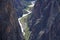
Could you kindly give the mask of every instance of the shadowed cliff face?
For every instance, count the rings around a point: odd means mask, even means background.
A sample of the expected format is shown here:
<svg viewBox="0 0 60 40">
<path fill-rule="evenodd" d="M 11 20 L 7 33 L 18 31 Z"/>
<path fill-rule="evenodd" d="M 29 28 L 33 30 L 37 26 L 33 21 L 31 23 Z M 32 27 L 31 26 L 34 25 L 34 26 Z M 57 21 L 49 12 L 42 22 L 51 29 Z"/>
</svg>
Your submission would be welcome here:
<svg viewBox="0 0 60 40">
<path fill-rule="evenodd" d="M 23 1 L 21 0 L 13 0 L 13 6 L 16 11 L 17 15 L 18 18 L 22 17 L 23 13 L 23 11 L 22 11 L 24 8 Z"/>
<path fill-rule="evenodd" d="M 0 40 L 23 40 L 23 37 L 20 26 L 19 27 L 17 16 L 16 11 L 17 10 L 13 8 L 14 4 L 12 3 L 15 1 L 11 0 L 0 0 Z"/>
<path fill-rule="evenodd" d="M 59 19 L 60 15 L 60 0 L 37 0 L 37 1 L 32 12 L 31 18 L 29 20 L 29 27 L 31 32 L 30 39 L 31 40 L 60 40 L 60 17 Z"/>
</svg>

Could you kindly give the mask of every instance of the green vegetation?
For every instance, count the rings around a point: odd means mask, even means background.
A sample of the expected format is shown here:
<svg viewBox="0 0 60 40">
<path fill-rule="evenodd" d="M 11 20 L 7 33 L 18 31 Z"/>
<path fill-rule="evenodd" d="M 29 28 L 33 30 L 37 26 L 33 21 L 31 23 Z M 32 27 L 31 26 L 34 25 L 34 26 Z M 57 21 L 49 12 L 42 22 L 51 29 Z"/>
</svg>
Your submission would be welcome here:
<svg viewBox="0 0 60 40">
<path fill-rule="evenodd" d="M 23 27 L 24 27 L 24 31 L 25 33 L 24 38 L 25 40 L 29 40 L 30 34 L 29 28 L 28 25 L 27 21 L 28 23 L 27 19 L 29 19 L 31 15 L 32 14 L 29 14 L 27 15 L 23 17 L 22 16 L 20 21 Z M 24 7 L 23 14 L 23 15 L 28 13 L 27 10 L 30 11 L 31 11 L 33 7 L 29 7 L 30 4 L 31 6 L 31 2 L 29 3 L 23 0 L 23 2 L 26 7 L 25 9 Z"/>
<path fill-rule="evenodd" d="M 26 27 L 25 32 L 25 37 L 24 35 L 25 40 L 29 40 L 30 34 L 29 27 Z"/>
<path fill-rule="evenodd" d="M 25 40 L 29 40 L 30 34 L 29 28 L 27 22 L 28 15 L 26 16 L 21 18 L 20 22 L 23 24 L 21 25 L 26 25 L 23 27 L 27 27 L 23 30 L 25 31 L 25 35 L 24 36 Z M 24 24 L 24 23 L 25 23 L 26 24 Z"/>
</svg>

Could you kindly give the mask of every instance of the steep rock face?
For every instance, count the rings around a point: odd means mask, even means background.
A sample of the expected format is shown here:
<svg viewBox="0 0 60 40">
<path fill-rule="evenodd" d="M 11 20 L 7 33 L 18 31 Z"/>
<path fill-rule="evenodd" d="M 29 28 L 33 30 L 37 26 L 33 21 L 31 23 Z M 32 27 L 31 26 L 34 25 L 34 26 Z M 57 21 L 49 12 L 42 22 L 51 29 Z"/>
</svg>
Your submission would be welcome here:
<svg viewBox="0 0 60 40">
<path fill-rule="evenodd" d="M 22 11 L 24 8 L 23 1 L 21 0 L 13 0 L 13 4 L 15 11 L 16 9 L 17 16 L 18 18 L 22 17 L 23 13 L 23 11 Z"/>
<path fill-rule="evenodd" d="M 15 8 L 14 10 L 14 6 L 13 2 L 15 1 L 11 0 L 0 0 L 0 40 L 23 40 L 23 37 L 20 26 L 19 26 L 17 17 L 16 10 Z"/>
<path fill-rule="evenodd" d="M 60 17 L 59 19 L 60 15 L 60 0 L 37 0 L 37 1 L 32 12 L 32 14 L 30 18 L 28 24 L 29 22 L 29 27 L 31 32 L 30 39 L 31 40 L 60 40 Z"/>
</svg>

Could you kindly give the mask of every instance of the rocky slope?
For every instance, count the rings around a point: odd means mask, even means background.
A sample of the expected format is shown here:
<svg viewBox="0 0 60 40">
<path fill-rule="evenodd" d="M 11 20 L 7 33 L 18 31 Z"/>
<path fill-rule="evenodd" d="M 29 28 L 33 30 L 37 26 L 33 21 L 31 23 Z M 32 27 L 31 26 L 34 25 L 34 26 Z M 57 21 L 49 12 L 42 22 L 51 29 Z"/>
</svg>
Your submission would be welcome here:
<svg viewBox="0 0 60 40">
<path fill-rule="evenodd" d="M 32 12 L 31 18 L 30 16 L 28 20 L 29 21 L 28 24 L 29 22 L 30 33 L 31 31 L 30 39 L 28 40 L 60 40 L 60 17 L 59 19 L 60 15 L 60 0 L 37 0 L 37 1 Z"/>
</svg>

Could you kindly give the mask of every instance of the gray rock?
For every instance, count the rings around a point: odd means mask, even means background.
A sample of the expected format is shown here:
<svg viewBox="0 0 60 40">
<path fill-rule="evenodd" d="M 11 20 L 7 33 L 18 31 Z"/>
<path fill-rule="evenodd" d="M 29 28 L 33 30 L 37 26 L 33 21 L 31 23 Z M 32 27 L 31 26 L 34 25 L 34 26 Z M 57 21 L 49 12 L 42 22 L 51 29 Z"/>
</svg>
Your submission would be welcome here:
<svg viewBox="0 0 60 40">
<path fill-rule="evenodd" d="M 31 32 L 30 39 L 31 40 L 60 40 L 60 17 L 59 19 L 60 15 L 60 9 L 59 11 L 60 7 L 60 0 L 37 0 L 33 10 L 32 13 L 31 17 L 30 18 L 28 24 L 29 22 L 29 27 Z M 45 31 L 42 33 L 41 35 L 41 31 Z M 38 20 L 39 19 L 41 20 Z M 31 21 L 33 22 L 30 22 Z"/>
</svg>

